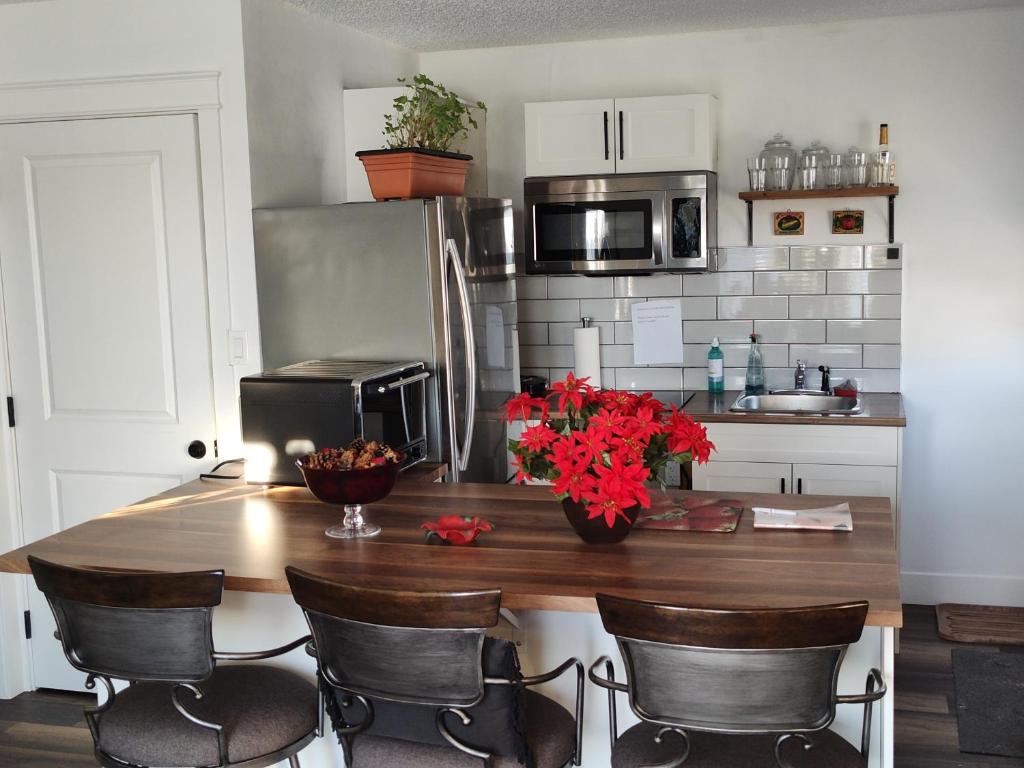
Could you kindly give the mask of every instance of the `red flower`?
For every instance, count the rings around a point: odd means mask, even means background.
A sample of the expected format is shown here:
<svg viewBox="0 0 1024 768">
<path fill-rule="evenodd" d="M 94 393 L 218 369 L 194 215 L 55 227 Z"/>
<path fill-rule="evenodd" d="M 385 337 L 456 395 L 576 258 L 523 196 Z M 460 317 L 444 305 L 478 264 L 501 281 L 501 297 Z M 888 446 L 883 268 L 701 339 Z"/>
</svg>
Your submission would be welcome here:
<svg viewBox="0 0 1024 768">
<path fill-rule="evenodd" d="M 426 541 L 430 541 L 431 537 L 436 536 L 442 541 L 452 545 L 461 546 L 470 544 L 483 532 L 489 532 L 494 529 L 491 523 L 477 516 L 472 517 L 456 515 L 441 516 L 437 520 L 423 523 L 421 528 L 427 530 Z"/>
<path fill-rule="evenodd" d="M 577 443 L 577 454 L 582 457 L 595 461 L 600 462 L 602 453 L 608 449 L 608 437 L 605 431 L 595 426 L 589 426 L 584 432 L 576 432 Z"/>
<path fill-rule="evenodd" d="M 662 432 L 663 428 L 661 424 L 655 420 L 655 412 L 650 405 L 642 405 L 637 408 L 636 415 L 627 421 L 628 431 L 638 442 L 645 443 L 650 441 L 651 437 Z"/>
<path fill-rule="evenodd" d="M 550 446 L 558 436 L 556 432 L 544 424 L 529 427 L 523 432 L 520 438 L 520 445 L 535 453 L 539 453 Z"/>
<path fill-rule="evenodd" d="M 592 465 L 587 459 L 578 457 L 574 460 L 570 459 L 554 464 L 560 475 L 555 479 L 552 491 L 555 495 L 568 494 L 574 502 L 579 502 L 583 492 L 593 489 L 597 483 L 597 479 L 588 471 Z"/>
<path fill-rule="evenodd" d="M 536 398 L 524 392 L 517 395 L 511 398 L 505 403 L 506 417 L 509 422 L 515 421 L 520 419 L 525 421 L 529 419 L 534 408 L 538 408 L 542 409 L 542 418 L 546 418 L 547 414 L 547 405 L 546 401 L 540 398 Z"/>
<path fill-rule="evenodd" d="M 577 411 L 583 407 L 584 395 L 590 396 L 592 389 L 587 383 L 589 377 L 577 379 L 572 372 L 569 372 L 564 382 L 557 382 L 552 385 L 549 397 L 558 397 L 558 410 L 565 413 L 567 404 L 572 405 Z"/>
<path fill-rule="evenodd" d="M 622 427 L 626 422 L 626 417 L 620 413 L 603 406 L 596 414 L 590 417 L 589 422 L 590 425 L 600 430 L 606 437 L 610 437 L 614 433 L 619 433 Z"/>
<path fill-rule="evenodd" d="M 697 423 L 686 414 L 673 407 L 668 426 L 669 430 L 668 447 L 673 454 L 689 452 L 693 458 L 701 464 L 706 463 L 714 446 L 712 442 L 708 440 L 706 428 Z"/>
<path fill-rule="evenodd" d="M 534 479 L 532 475 L 526 467 L 526 457 L 520 455 L 516 455 L 514 461 L 514 466 L 517 471 L 513 482 L 516 484 L 526 482 Z"/>
</svg>

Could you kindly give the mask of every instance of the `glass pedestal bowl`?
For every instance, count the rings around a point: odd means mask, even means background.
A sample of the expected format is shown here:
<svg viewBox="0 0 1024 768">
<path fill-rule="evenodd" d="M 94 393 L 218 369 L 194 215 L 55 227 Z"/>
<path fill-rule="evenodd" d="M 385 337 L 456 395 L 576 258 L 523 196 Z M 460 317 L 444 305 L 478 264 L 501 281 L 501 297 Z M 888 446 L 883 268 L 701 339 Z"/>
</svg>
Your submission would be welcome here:
<svg viewBox="0 0 1024 768">
<path fill-rule="evenodd" d="M 346 539 L 372 537 L 381 533 L 381 526 L 365 522 L 362 513 L 362 506 L 384 499 L 394 487 L 400 468 L 400 463 L 389 463 L 367 469 L 335 470 L 306 468 L 300 459 L 296 464 L 302 474 L 308 488 L 321 502 L 344 506 L 345 514 L 342 522 L 327 529 L 325 533 L 328 537 Z"/>
</svg>

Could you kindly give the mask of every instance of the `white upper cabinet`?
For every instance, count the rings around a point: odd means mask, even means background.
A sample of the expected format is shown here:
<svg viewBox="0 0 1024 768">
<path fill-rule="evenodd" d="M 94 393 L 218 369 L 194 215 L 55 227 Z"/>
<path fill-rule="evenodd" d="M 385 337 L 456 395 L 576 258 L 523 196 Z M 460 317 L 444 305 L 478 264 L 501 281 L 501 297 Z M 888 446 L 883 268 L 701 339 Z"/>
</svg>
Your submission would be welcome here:
<svg viewBox="0 0 1024 768">
<path fill-rule="evenodd" d="M 617 148 L 616 173 L 690 170 L 717 170 L 716 118 L 717 114 L 717 100 L 709 94 L 685 95 L 615 99 L 615 127 Z"/>
<path fill-rule="evenodd" d="M 525 104 L 525 136 L 526 176 L 541 176 L 607 174 L 615 172 L 615 154 L 613 118 L 615 103 L 613 99 L 597 99 L 533 103 Z"/>
<path fill-rule="evenodd" d="M 525 176 L 546 176 L 700 170 L 717 170 L 717 98 L 708 94 L 691 95 L 525 103 Z"/>
</svg>

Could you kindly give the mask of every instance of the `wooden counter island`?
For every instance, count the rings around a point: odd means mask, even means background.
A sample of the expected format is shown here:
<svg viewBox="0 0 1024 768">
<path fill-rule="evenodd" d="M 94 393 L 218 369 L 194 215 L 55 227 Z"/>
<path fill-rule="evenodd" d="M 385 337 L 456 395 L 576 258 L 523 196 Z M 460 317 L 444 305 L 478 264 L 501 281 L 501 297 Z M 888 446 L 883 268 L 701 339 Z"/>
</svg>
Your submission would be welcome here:
<svg viewBox="0 0 1024 768">
<path fill-rule="evenodd" d="M 863 639 L 851 648 L 840 679 L 841 692 L 861 691 L 867 668 L 881 667 L 891 690 L 894 629 L 902 624 L 898 565 L 889 499 L 851 498 L 853 533 L 753 530 L 751 506 L 819 506 L 841 500 L 830 497 L 729 493 L 747 506 L 735 534 L 636 530 L 619 545 L 588 545 L 576 536 L 547 488 L 402 481 L 385 501 L 365 507 L 366 517 L 384 528 L 377 538 L 348 541 L 326 538 L 323 530 L 340 519 L 342 510 L 316 501 L 305 488 L 247 486 L 236 481 L 194 481 L 0 556 L 0 571 L 27 573 L 27 554 L 71 565 L 123 569 L 166 570 L 225 569 L 227 594 L 215 618 L 215 639 L 220 647 L 268 647 L 306 632 L 302 616 L 289 597 L 283 569 L 288 564 L 355 584 L 407 589 L 502 588 L 503 606 L 517 613 L 524 665 L 529 670 L 549 668 L 573 654 L 588 664 L 601 653 L 619 656 L 595 613 L 594 593 L 603 592 L 649 600 L 720 607 L 783 607 L 867 599 L 870 607 Z M 421 523 L 445 514 L 481 515 L 496 526 L 470 548 L 425 545 Z M 606 716 L 590 690 L 583 764 L 591 768 L 608 765 Z M 871 766 L 892 766 L 892 694 L 877 709 Z M 304 767 L 342 765 L 331 739 L 321 739 L 302 754 Z M 859 708 L 842 707 L 835 727 L 854 743 L 859 739 Z M 572 686 L 553 685 L 547 692 L 568 703 Z M 287 663 L 310 670 L 309 660 L 290 653 Z"/>
</svg>

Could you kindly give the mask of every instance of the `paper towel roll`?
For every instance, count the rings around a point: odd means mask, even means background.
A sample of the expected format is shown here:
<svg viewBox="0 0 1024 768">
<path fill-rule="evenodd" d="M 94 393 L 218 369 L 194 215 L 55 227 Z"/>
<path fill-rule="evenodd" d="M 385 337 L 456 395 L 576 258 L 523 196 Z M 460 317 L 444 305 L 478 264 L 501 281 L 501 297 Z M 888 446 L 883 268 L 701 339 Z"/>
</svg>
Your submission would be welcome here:
<svg viewBox="0 0 1024 768">
<path fill-rule="evenodd" d="M 574 375 L 578 378 L 589 377 L 589 384 L 596 388 L 601 388 L 600 346 L 599 327 L 583 327 L 574 329 Z"/>
</svg>

